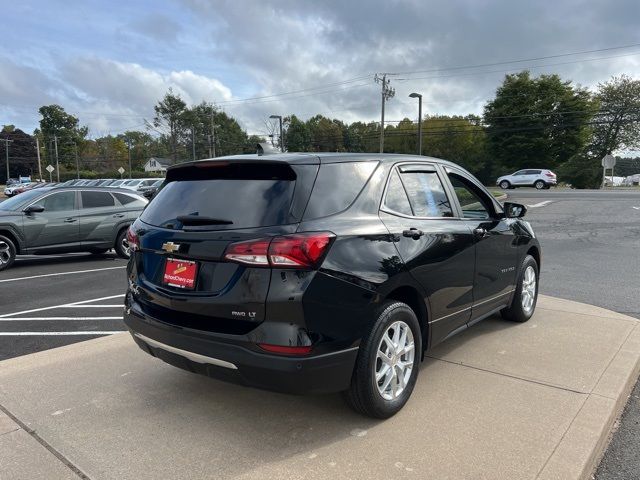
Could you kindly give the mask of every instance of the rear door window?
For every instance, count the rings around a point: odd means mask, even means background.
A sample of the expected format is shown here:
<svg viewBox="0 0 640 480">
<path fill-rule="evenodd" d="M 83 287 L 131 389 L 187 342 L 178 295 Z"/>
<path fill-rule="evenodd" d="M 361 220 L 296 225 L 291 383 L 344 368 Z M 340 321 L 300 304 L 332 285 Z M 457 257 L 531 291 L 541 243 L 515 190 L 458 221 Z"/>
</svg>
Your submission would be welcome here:
<svg viewBox="0 0 640 480">
<path fill-rule="evenodd" d="M 301 180 L 291 166 L 284 164 L 222 163 L 216 163 L 182 167 L 171 171 L 168 175 L 165 185 L 144 211 L 140 218 L 144 223 L 169 228 L 196 230 L 217 230 L 262 227 L 293 223 L 300 220 L 292 212 L 296 183 Z M 201 217 L 200 221 L 186 225 L 178 217 Z"/>
<path fill-rule="evenodd" d="M 407 195 L 396 169 L 394 169 L 391 174 L 388 185 L 384 205 L 388 210 L 412 217 L 413 214 Z"/>
<path fill-rule="evenodd" d="M 113 197 L 107 192 L 82 191 L 81 194 L 82 204 L 82 208 L 85 209 L 96 208 L 113 207 L 115 206 L 115 202 Z"/>
<path fill-rule="evenodd" d="M 453 211 L 449 200 L 445 192 L 444 187 L 438 175 L 435 171 L 420 171 L 420 167 L 401 167 L 400 177 L 408 196 L 411 207 L 414 216 L 419 217 L 453 217 Z"/>
</svg>

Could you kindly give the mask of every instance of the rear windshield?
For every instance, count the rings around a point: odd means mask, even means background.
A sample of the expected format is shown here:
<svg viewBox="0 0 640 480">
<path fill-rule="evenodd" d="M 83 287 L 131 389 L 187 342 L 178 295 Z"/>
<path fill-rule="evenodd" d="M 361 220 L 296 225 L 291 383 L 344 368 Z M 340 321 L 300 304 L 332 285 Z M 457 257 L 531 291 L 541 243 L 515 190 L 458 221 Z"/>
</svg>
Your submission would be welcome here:
<svg viewBox="0 0 640 480">
<path fill-rule="evenodd" d="M 287 165 L 223 164 L 185 167 L 171 171 L 167 178 L 167 182 L 139 218 L 144 222 L 152 225 L 170 228 L 196 230 L 216 230 L 260 227 L 289 224 L 300 220 L 292 212 L 292 206 L 297 177 L 293 169 Z M 188 216 L 206 217 L 218 221 L 207 224 L 183 225 L 177 217 Z M 227 225 L 220 222 L 232 222 Z"/>
</svg>

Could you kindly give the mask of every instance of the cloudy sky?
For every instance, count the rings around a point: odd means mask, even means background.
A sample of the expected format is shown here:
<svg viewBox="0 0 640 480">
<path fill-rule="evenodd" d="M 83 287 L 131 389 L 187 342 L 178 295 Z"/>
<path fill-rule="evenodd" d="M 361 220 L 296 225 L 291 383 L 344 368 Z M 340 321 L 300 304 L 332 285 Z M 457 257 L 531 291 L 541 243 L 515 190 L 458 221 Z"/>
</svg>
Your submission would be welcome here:
<svg viewBox="0 0 640 480">
<path fill-rule="evenodd" d="M 215 102 L 251 133 L 264 134 L 269 114 L 295 114 L 305 119 L 317 113 L 346 120 L 379 120 L 380 87 L 372 81 L 375 72 L 389 72 L 397 94 L 387 105 L 387 120 L 416 116 L 416 104 L 407 95 L 413 91 L 423 93 L 425 114 L 478 114 L 506 73 L 528 68 L 535 74 L 553 72 L 589 88 L 617 74 L 640 76 L 640 3 L 636 0 L 558 0 L 554 1 L 428 0 L 381 1 L 309 0 L 155 0 L 151 1 L 75 0 L 33 0 L 3 4 L 0 61 L 0 124 L 11 123 L 29 132 L 37 126 L 39 105 L 58 103 L 90 127 L 90 135 L 116 134 L 128 129 L 144 129 L 144 120 L 153 118 L 153 106 L 170 87 L 189 103 Z"/>
</svg>

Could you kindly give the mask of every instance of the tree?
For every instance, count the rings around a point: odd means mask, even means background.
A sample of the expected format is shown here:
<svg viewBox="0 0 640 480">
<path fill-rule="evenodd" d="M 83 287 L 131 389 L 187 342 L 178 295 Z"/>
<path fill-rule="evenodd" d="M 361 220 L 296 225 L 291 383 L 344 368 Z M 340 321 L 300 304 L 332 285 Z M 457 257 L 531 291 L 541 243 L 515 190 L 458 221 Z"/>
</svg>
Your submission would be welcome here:
<svg viewBox="0 0 640 480">
<path fill-rule="evenodd" d="M 496 97 L 485 106 L 484 121 L 486 128 L 488 150 L 491 155 L 494 173 L 534 167 L 554 168 L 566 162 L 583 151 L 590 138 L 590 122 L 596 106 L 587 90 L 572 85 L 570 81 L 562 81 L 558 75 L 542 75 L 533 79 L 527 70 L 517 74 L 507 75 L 503 83 L 497 90 Z"/>
<path fill-rule="evenodd" d="M 591 143 L 585 151 L 573 158 L 559 170 L 560 177 L 565 177 L 575 186 L 579 188 L 596 188 L 602 183 L 602 172 L 601 161 L 604 156 L 622 150 L 632 150 L 640 148 L 640 80 L 634 80 L 624 75 L 599 84 L 595 97 L 599 108 L 593 122 L 593 131 Z"/>
<path fill-rule="evenodd" d="M 133 131 L 127 131 L 118 135 L 117 138 L 123 141 L 131 151 L 132 169 L 141 169 L 149 158 L 153 156 L 163 157 L 167 155 L 167 150 L 163 148 L 162 143 L 157 141 L 147 132 Z"/>
<path fill-rule="evenodd" d="M 185 135 L 190 118 L 187 112 L 186 104 L 179 95 L 173 93 L 170 87 L 164 97 L 154 108 L 156 114 L 153 120 L 153 126 L 157 128 L 166 128 L 169 132 L 159 132 L 168 138 L 170 154 L 175 163 L 178 159 L 178 148 L 180 137 Z"/>
<path fill-rule="evenodd" d="M 75 155 L 76 149 L 80 147 L 88 133 L 88 127 L 81 126 L 78 118 L 66 112 L 63 107 L 54 104 L 40 107 L 39 112 L 42 117 L 40 121 L 40 128 L 33 133 L 38 136 L 42 144 L 45 148 L 46 156 L 46 160 L 53 165 L 55 165 L 55 143 L 58 143 L 58 157 L 61 163 L 71 166 L 75 166 Z"/>
<path fill-rule="evenodd" d="M 445 159 L 455 162 L 466 168 L 485 182 L 491 179 L 491 172 L 485 167 L 488 165 L 486 147 L 486 134 L 479 117 L 472 115 L 464 117 L 460 116 L 439 116 L 427 117 L 423 122 L 423 154 Z"/>
<path fill-rule="evenodd" d="M 331 152 L 344 151 L 344 141 L 342 125 L 332 120 L 321 115 L 316 115 L 308 120 L 307 123 L 311 138 L 311 149 L 314 151 Z"/>
<path fill-rule="evenodd" d="M 285 142 L 286 149 L 290 152 L 306 152 L 311 150 L 311 137 L 309 129 L 306 123 L 299 120 L 294 114 L 289 117 L 286 117 L 283 122 Z"/>
<path fill-rule="evenodd" d="M 634 80 L 624 75 L 620 77 L 614 77 L 607 82 L 599 84 L 596 99 L 599 104 L 599 110 L 593 133 L 593 140 L 591 148 L 596 157 L 601 157 L 619 150 L 635 150 L 640 148 L 640 80 Z"/>
<path fill-rule="evenodd" d="M 23 175 L 32 175 L 32 177 L 38 173 L 37 166 L 37 157 L 35 139 L 31 136 L 19 129 L 13 128 L 8 128 L 5 126 L 0 133 L 0 139 L 6 139 L 11 141 L 8 145 L 9 161 L 9 177 L 16 177 Z M 5 142 L 0 142 L 0 183 L 6 181 L 5 148 Z"/>
</svg>

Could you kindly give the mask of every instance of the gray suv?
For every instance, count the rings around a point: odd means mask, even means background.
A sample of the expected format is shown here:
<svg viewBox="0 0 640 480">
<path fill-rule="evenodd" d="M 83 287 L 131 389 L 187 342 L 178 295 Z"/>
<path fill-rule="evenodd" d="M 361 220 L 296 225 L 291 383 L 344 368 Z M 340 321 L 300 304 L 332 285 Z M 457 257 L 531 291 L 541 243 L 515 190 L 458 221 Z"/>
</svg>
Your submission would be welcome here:
<svg viewBox="0 0 640 480">
<path fill-rule="evenodd" d="M 44 254 L 78 252 L 89 252 L 99 254 L 113 248 L 120 257 L 128 258 L 130 253 L 126 237 L 127 228 L 135 220 L 149 201 L 130 190 L 104 189 L 85 187 L 50 187 L 28 191 L 0 203 L 0 271 L 10 267 L 18 254 Z"/>
</svg>

